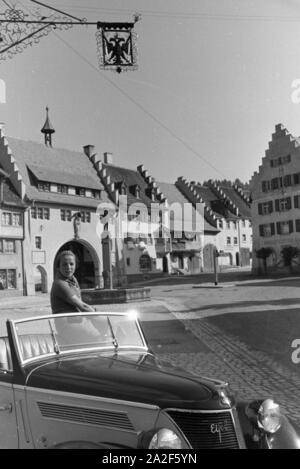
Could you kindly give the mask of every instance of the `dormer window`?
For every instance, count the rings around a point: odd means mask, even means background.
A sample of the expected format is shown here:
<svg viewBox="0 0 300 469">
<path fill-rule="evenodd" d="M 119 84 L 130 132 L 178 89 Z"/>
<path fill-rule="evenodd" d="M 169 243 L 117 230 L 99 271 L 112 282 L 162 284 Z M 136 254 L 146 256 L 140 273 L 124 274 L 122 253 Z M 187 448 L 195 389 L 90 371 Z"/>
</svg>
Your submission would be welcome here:
<svg viewBox="0 0 300 469">
<path fill-rule="evenodd" d="M 115 187 L 118 191 L 120 195 L 126 195 L 127 193 L 127 187 L 124 181 L 120 181 L 120 182 L 115 183 Z"/>
<path fill-rule="evenodd" d="M 62 194 L 68 194 L 68 186 L 64 185 L 60 185 L 60 183 L 57 187 L 57 192 L 61 193 Z"/>
<path fill-rule="evenodd" d="M 155 192 L 153 188 L 147 188 L 146 191 L 146 195 L 152 200 L 150 201 L 155 201 Z"/>
<path fill-rule="evenodd" d="M 83 197 L 85 197 L 86 193 L 85 189 L 83 188 L 81 188 L 77 187 L 76 190 L 76 195 Z"/>
<path fill-rule="evenodd" d="M 139 199 L 141 194 L 141 189 L 139 185 L 137 184 L 133 185 L 131 185 L 130 188 L 130 192 L 135 198 Z"/>
<path fill-rule="evenodd" d="M 38 185 L 38 190 L 41 191 L 50 192 L 50 183 L 44 182 L 39 182 Z"/>
</svg>

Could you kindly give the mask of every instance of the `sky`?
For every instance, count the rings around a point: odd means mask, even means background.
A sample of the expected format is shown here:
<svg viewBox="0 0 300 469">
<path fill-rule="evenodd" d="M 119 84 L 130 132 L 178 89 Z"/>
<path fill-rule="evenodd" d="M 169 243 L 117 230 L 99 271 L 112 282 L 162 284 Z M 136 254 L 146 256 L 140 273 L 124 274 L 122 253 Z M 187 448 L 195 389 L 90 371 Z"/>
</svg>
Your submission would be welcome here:
<svg viewBox="0 0 300 469">
<path fill-rule="evenodd" d="M 300 136 L 300 104 L 292 101 L 292 83 L 300 77 L 300 3 L 296 0 L 159 0 L 43 0 L 48 4 L 89 21 L 131 21 L 135 12 L 141 13 L 141 20 L 134 26 L 138 36 L 138 70 L 119 74 L 111 71 L 99 70 L 95 35 L 97 26 L 75 26 L 67 31 L 54 31 L 35 45 L 7 60 L 0 62 L 0 79 L 6 84 L 6 100 L 0 104 L 0 121 L 4 123 L 6 136 L 42 142 L 43 138 L 40 132 L 45 120 L 45 107 L 49 105 L 51 122 L 55 128 L 54 146 L 80 151 L 87 144 L 95 145 L 97 153 L 112 152 L 115 165 L 136 168 L 141 163 L 157 181 L 174 182 L 180 176 L 198 182 L 209 179 L 240 179 L 246 182 L 258 168 L 276 124 L 283 123 L 293 135 Z M 0 14 L 13 4 L 27 13 L 34 13 L 37 7 L 29 0 L 0 0 Z M 49 14 L 49 10 L 41 9 L 42 13 Z"/>
</svg>

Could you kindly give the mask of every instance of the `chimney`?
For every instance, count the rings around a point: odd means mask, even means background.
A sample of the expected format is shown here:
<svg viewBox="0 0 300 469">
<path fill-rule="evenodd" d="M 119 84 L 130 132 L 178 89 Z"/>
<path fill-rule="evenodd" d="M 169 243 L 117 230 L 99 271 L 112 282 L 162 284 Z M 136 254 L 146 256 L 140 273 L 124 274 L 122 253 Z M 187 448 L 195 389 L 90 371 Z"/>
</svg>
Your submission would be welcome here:
<svg viewBox="0 0 300 469">
<path fill-rule="evenodd" d="M 90 144 L 85 146 L 84 145 L 83 150 L 84 152 L 87 157 L 90 158 L 95 154 L 95 146 Z"/>
<path fill-rule="evenodd" d="M 104 155 L 104 163 L 110 165 L 114 164 L 113 163 L 113 154 L 108 152 L 105 152 Z"/>
</svg>

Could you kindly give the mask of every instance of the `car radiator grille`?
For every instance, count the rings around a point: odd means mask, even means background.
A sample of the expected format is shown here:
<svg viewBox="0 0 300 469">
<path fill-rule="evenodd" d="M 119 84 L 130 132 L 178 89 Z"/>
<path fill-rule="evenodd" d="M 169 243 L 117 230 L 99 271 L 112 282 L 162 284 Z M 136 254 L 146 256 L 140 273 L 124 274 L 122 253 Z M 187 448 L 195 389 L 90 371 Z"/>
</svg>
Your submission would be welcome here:
<svg viewBox="0 0 300 469">
<path fill-rule="evenodd" d="M 195 412 L 171 410 L 167 412 L 173 420 L 184 434 L 186 438 L 194 449 L 237 449 L 239 446 L 231 413 L 226 411 L 214 412 Z"/>
<path fill-rule="evenodd" d="M 134 431 L 134 428 L 127 415 L 125 412 L 119 412 L 87 408 L 53 403 L 37 402 L 39 409 L 43 417 L 59 420 L 75 422 L 76 423 L 87 424 L 112 428 L 116 428 L 130 431 Z"/>
</svg>

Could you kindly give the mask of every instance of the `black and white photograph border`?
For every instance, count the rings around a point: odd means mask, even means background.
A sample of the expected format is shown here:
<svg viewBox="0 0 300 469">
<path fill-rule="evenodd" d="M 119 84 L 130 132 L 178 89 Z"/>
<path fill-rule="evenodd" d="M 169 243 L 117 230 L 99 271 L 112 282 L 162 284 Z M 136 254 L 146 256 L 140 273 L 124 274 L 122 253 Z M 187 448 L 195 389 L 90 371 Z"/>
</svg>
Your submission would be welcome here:
<svg viewBox="0 0 300 469">
<path fill-rule="evenodd" d="M 96 463 L 136 466 L 142 463 L 197 464 L 201 449 L 300 449 L 300 142 L 300 91 L 299 42 L 300 5 L 292 0 L 190 0 L 184 4 L 181 0 L 0 0 L 0 449 L 42 449 L 101 450 Z"/>
</svg>

